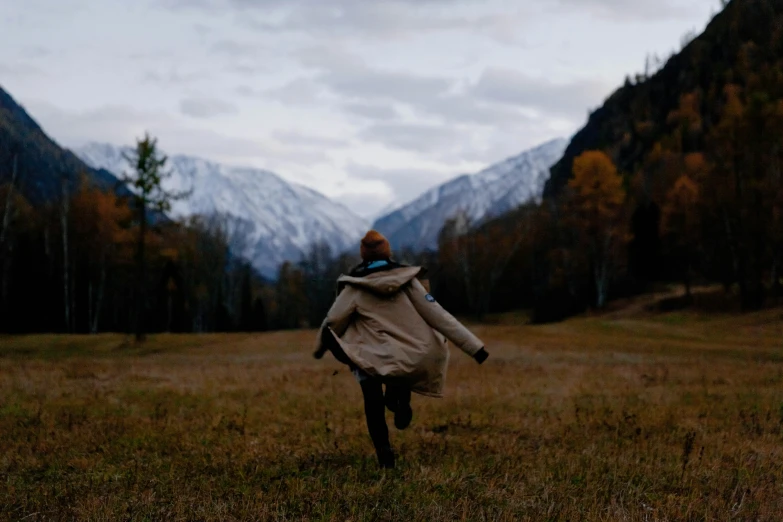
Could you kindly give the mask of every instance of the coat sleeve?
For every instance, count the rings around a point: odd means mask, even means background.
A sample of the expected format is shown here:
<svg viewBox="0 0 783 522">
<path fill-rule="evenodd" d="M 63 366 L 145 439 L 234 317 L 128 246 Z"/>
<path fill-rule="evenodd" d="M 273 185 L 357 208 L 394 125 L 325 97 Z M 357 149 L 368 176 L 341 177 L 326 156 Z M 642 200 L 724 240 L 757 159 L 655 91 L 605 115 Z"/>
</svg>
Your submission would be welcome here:
<svg viewBox="0 0 783 522">
<path fill-rule="evenodd" d="M 429 326 L 443 335 L 456 346 L 472 357 L 482 350 L 484 343 L 479 339 L 433 299 L 418 280 L 414 278 L 406 291 L 416 310 Z"/>
<path fill-rule="evenodd" d="M 317 337 L 315 354 L 316 358 L 322 357 L 327 350 L 331 335 L 330 330 L 335 333 L 338 337 L 344 334 L 350 324 L 351 318 L 356 309 L 355 296 L 355 290 L 349 286 L 339 293 L 322 324 Z"/>
</svg>

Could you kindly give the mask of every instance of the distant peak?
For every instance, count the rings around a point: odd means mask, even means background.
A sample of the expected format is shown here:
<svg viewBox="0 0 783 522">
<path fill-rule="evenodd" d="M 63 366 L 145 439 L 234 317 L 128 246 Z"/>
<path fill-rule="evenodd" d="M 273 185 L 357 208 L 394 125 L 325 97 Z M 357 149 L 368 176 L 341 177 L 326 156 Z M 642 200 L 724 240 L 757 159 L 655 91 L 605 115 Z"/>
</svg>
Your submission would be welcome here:
<svg viewBox="0 0 783 522">
<path fill-rule="evenodd" d="M 528 202 L 540 200 L 550 167 L 561 157 L 568 143 L 567 139 L 557 138 L 542 143 L 515 156 L 510 157 L 475 174 L 463 174 L 427 191 L 411 202 L 377 219 L 374 226 L 389 237 L 394 244 L 420 249 L 435 248 L 437 241 L 437 236 L 445 222 L 462 211 L 466 212 L 474 223 L 502 214 Z"/>
</svg>

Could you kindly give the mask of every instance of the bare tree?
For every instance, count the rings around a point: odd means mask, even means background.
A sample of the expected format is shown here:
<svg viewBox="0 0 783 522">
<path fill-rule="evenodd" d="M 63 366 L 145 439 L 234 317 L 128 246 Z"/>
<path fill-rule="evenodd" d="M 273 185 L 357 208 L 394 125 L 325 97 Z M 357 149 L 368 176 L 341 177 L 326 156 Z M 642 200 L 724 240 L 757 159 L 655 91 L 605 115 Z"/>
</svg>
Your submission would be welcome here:
<svg viewBox="0 0 783 522">
<path fill-rule="evenodd" d="M 68 187 L 68 181 L 67 176 L 63 175 L 61 182 L 61 198 L 60 219 L 62 239 L 63 255 L 63 288 L 64 310 L 65 322 L 67 331 L 71 332 L 71 320 L 72 316 L 71 303 L 69 254 L 68 221 L 70 197 Z"/>
<path fill-rule="evenodd" d="M 469 308 L 476 314 L 477 319 L 481 320 L 490 310 L 494 293 L 498 283 L 506 271 L 511 260 L 518 251 L 526 235 L 524 228 L 530 221 L 516 219 L 507 223 L 490 223 L 475 227 L 467 212 L 462 211 L 445 224 L 440 236 L 440 249 L 446 249 L 446 257 L 451 257 L 457 267 L 463 283 Z"/>
</svg>

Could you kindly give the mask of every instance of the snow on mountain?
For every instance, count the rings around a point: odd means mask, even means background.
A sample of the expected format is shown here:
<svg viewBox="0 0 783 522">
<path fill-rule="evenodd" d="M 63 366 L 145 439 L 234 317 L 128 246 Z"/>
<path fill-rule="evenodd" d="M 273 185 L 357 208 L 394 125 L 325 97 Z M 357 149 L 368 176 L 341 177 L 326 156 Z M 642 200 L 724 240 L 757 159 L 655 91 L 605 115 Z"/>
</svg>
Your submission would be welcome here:
<svg viewBox="0 0 783 522">
<path fill-rule="evenodd" d="M 446 221 L 463 211 L 476 223 L 502 214 L 530 201 L 540 201 L 552 165 L 561 158 L 569 141 L 563 139 L 556 139 L 492 166 L 474 175 L 463 175 L 430 190 L 412 202 L 376 220 L 373 227 L 386 235 L 394 248 L 409 247 L 418 250 L 436 248 L 438 235 Z"/>
<path fill-rule="evenodd" d="M 320 242 L 327 242 L 335 253 L 355 248 L 369 224 L 343 206 L 308 188 L 287 182 L 271 172 L 258 169 L 227 166 L 192 157 L 179 155 L 170 157 L 167 166 L 173 174 L 164 184 L 165 188 L 174 191 L 193 191 L 188 199 L 175 202 L 170 214 L 176 218 L 197 215 L 221 214 L 230 218 L 234 229 L 240 228 L 246 232 L 241 251 L 264 276 L 274 277 L 280 264 L 285 261 L 298 261 L 311 245 Z M 105 144 L 91 143 L 73 152 L 92 168 L 103 168 L 119 177 L 131 170 L 122 155 L 131 149 Z"/>
</svg>

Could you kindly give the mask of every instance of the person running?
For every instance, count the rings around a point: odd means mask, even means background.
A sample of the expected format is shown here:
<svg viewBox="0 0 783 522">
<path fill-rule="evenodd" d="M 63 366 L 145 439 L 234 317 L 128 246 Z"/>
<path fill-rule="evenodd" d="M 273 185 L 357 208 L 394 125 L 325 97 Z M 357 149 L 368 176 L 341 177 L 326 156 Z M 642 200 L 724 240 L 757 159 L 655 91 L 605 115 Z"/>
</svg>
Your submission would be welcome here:
<svg viewBox="0 0 783 522">
<path fill-rule="evenodd" d="M 401 430 L 407 428 L 412 421 L 411 393 L 434 397 L 442 397 L 449 354 L 447 339 L 481 364 L 488 358 L 484 343 L 437 303 L 417 278 L 425 270 L 421 267 L 401 265 L 393 261 L 388 240 L 376 230 L 370 230 L 362 240 L 360 250 L 362 263 L 349 274 L 341 276 L 337 283 L 337 297 L 319 331 L 314 356 L 320 360 L 328 350 L 341 362 L 348 365 L 362 389 L 367 425 L 381 468 L 394 468 L 395 454 L 390 443 L 385 414 L 386 407 L 393 413 L 395 426 Z"/>
</svg>

